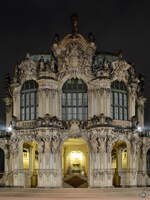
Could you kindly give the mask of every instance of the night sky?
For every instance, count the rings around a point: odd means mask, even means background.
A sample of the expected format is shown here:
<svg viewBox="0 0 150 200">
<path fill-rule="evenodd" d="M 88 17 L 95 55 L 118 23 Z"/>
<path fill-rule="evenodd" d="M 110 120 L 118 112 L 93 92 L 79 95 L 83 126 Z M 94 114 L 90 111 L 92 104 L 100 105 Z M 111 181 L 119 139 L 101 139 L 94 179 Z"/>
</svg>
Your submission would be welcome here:
<svg viewBox="0 0 150 200">
<path fill-rule="evenodd" d="M 71 33 L 72 29 L 70 20 L 70 16 L 74 13 L 77 13 L 79 18 L 79 32 L 87 38 L 88 32 L 93 32 L 95 36 L 97 48 L 100 51 L 117 52 L 122 49 L 124 57 L 126 60 L 135 64 L 137 73 L 141 73 L 145 75 L 145 97 L 147 98 L 147 102 L 145 105 L 145 123 L 146 127 L 150 126 L 150 67 L 149 63 L 150 55 L 150 12 L 149 1 L 139 0 L 128 0 L 124 1 L 118 0 L 54 0 L 56 1 L 48 0 L 7 0 L 1 1 L 0 10 L 0 79 L 1 97 L 3 96 L 3 92 L 4 77 L 5 73 L 13 74 L 14 67 L 16 63 L 25 57 L 27 51 L 32 54 L 43 53 L 49 53 L 53 37 L 55 33 L 58 33 L 61 40 L 67 33 Z"/>
</svg>

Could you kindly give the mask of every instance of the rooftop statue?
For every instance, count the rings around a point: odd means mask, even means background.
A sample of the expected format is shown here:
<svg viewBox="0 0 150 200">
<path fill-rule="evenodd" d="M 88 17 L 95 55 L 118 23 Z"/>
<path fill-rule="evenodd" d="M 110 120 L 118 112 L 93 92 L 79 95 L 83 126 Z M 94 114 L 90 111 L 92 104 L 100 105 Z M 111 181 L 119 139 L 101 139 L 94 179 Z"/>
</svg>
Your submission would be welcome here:
<svg viewBox="0 0 150 200">
<path fill-rule="evenodd" d="M 78 16 L 75 14 L 74 13 L 71 17 L 72 24 L 73 28 L 72 30 L 73 34 L 75 34 L 79 32 L 78 21 Z"/>
</svg>

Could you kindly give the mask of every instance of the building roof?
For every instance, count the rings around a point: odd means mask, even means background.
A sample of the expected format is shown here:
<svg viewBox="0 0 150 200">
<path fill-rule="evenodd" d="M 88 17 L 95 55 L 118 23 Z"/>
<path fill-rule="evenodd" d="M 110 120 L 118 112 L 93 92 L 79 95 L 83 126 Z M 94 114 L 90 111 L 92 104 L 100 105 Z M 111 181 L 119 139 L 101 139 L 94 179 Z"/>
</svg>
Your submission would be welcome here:
<svg viewBox="0 0 150 200">
<path fill-rule="evenodd" d="M 44 62 L 50 62 L 52 57 L 51 54 L 36 54 L 38 55 L 33 55 L 29 56 L 29 59 L 35 62 L 38 62 L 41 58 L 41 56 L 44 60 Z"/>
</svg>

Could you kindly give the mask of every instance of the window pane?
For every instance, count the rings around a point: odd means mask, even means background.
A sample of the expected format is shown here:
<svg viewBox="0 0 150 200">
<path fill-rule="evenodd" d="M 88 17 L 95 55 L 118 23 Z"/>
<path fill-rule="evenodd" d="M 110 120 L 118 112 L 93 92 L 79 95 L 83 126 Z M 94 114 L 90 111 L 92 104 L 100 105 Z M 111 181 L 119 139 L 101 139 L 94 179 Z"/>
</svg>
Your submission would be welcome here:
<svg viewBox="0 0 150 200">
<path fill-rule="evenodd" d="M 81 121 L 82 119 L 82 107 L 79 107 L 78 110 L 78 117 Z"/>
<path fill-rule="evenodd" d="M 65 106 L 66 102 L 66 94 L 64 92 L 62 95 L 62 105 Z"/>
<path fill-rule="evenodd" d="M 68 120 L 71 120 L 72 118 L 72 114 L 68 114 Z"/>
<path fill-rule="evenodd" d="M 128 95 L 124 94 L 124 106 L 127 106 L 127 96 Z"/>
<path fill-rule="evenodd" d="M 118 107 L 115 107 L 115 119 L 118 119 Z"/>
<path fill-rule="evenodd" d="M 83 105 L 87 105 L 88 101 L 87 103 L 88 99 L 87 93 L 84 93 L 83 96 Z"/>
<path fill-rule="evenodd" d="M 119 113 L 119 119 L 122 120 L 123 118 L 123 110 L 120 106 Z"/>
<path fill-rule="evenodd" d="M 32 81 L 27 81 L 23 84 L 21 92 L 21 104 L 20 102 L 21 107 L 21 111 L 20 115 L 22 120 L 26 120 L 35 119 L 38 115 L 38 98 L 37 91 L 38 85 L 35 81 L 31 80 Z"/>
<path fill-rule="evenodd" d="M 77 108 L 75 106 L 73 109 L 73 119 L 77 119 L 76 112 L 77 114 Z"/>
<path fill-rule="evenodd" d="M 71 94 L 69 92 L 67 95 L 67 105 L 70 106 L 71 106 Z"/>
<path fill-rule="evenodd" d="M 26 106 L 29 106 L 29 94 L 27 92 L 26 97 Z"/>
<path fill-rule="evenodd" d="M 119 93 L 119 105 L 123 106 L 121 105 L 123 105 L 122 93 Z"/>
<path fill-rule="evenodd" d="M 76 106 L 77 104 L 77 94 L 75 93 L 73 93 L 73 106 Z"/>
<path fill-rule="evenodd" d="M 65 108 L 62 108 L 62 113 L 65 114 Z"/>
<path fill-rule="evenodd" d="M 118 93 L 115 92 L 114 94 L 114 98 L 115 102 L 114 101 L 115 105 L 118 105 Z"/>
<path fill-rule="evenodd" d="M 34 107 L 31 107 L 31 120 L 33 120 L 34 119 L 35 111 Z"/>
<path fill-rule="evenodd" d="M 38 95 L 36 91 L 35 96 L 36 107 L 37 105 L 38 107 Z"/>
<path fill-rule="evenodd" d="M 78 95 L 78 105 L 81 106 L 82 104 L 82 95 L 84 94 L 80 93 Z"/>
<path fill-rule="evenodd" d="M 64 85 L 62 89 L 63 93 L 62 95 L 62 99 L 64 99 L 64 94 L 66 94 L 67 98 L 67 103 L 64 103 L 64 101 L 62 101 L 62 118 L 65 119 L 69 120 L 74 119 L 87 119 L 88 111 L 87 113 L 88 107 L 88 95 L 86 91 L 87 89 L 87 87 L 82 80 L 76 79 L 70 79 L 72 80 L 68 80 Z M 63 109 L 64 108 L 66 109 Z"/>
<path fill-rule="evenodd" d="M 36 107 L 35 115 L 35 119 L 39 118 L 38 117 L 38 107 Z"/>
<path fill-rule="evenodd" d="M 31 100 L 30 98 L 31 106 L 35 104 L 35 95 L 36 94 L 32 93 L 30 95 Z"/>
<path fill-rule="evenodd" d="M 25 112 L 23 111 L 25 111 L 23 107 L 21 110 L 22 113 L 21 118 L 23 120 L 25 120 Z"/>
<path fill-rule="evenodd" d="M 128 109 L 124 108 L 124 120 L 127 120 L 128 119 L 127 114 L 127 110 Z"/>
<path fill-rule="evenodd" d="M 72 112 L 72 108 L 70 106 L 68 109 L 68 114 L 71 114 Z"/>
<path fill-rule="evenodd" d="M 23 93 L 21 96 L 21 106 L 24 107 L 25 105 L 25 95 Z"/>
<path fill-rule="evenodd" d="M 29 107 L 27 107 L 26 110 L 26 120 L 29 120 Z"/>
</svg>

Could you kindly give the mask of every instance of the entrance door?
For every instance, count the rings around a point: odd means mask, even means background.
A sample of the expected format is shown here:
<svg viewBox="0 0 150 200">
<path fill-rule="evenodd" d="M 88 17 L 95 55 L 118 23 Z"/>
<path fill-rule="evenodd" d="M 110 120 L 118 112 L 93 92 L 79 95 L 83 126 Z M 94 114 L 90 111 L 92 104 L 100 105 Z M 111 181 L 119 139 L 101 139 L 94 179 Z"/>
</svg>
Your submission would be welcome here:
<svg viewBox="0 0 150 200">
<path fill-rule="evenodd" d="M 70 138 L 65 142 L 64 143 L 62 149 L 62 160 L 63 178 L 63 183 L 64 187 L 69 187 L 69 188 L 73 187 L 78 188 L 83 188 L 88 187 L 88 146 L 86 142 L 81 138 Z"/>
</svg>

